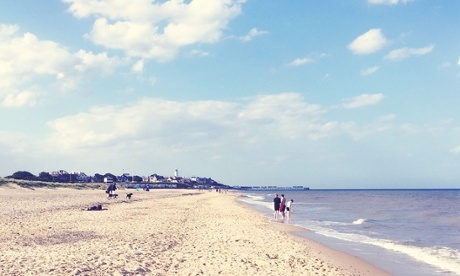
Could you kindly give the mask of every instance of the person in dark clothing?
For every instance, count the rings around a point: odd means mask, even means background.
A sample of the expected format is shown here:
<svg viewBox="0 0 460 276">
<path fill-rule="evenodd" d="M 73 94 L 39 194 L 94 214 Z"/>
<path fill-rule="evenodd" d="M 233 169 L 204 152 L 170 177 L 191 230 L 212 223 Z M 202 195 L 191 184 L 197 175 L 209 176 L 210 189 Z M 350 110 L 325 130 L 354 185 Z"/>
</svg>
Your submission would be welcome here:
<svg viewBox="0 0 460 276">
<path fill-rule="evenodd" d="M 114 193 L 117 188 L 115 183 L 110 183 L 107 188 L 106 190 L 107 196 L 108 197 L 110 197 L 110 194 Z"/>
<path fill-rule="evenodd" d="M 284 194 L 282 194 L 281 197 L 281 202 L 279 211 L 282 215 L 283 219 L 285 216 L 285 212 L 286 200 L 284 196 Z"/>
<path fill-rule="evenodd" d="M 273 198 L 274 204 L 274 219 L 276 220 L 278 217 L 279 212 L 280 208 L 281 200 L 278 195 L 277 193 L 274 199 Z"/>
</svg>

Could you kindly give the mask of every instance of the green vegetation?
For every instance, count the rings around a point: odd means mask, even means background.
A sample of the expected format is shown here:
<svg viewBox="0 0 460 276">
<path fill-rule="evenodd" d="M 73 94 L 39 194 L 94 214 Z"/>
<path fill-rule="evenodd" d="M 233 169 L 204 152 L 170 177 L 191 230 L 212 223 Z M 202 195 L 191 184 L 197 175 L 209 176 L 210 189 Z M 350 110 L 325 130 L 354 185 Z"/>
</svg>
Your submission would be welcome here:
<svg viewBox="0 0 460 276">
<path fill-rule="evenodd" d="M 77 185 L 79 183 L 83 183 L 87 184 L 92 183 L 100 183 L 104 182 L 104 177 L 112 177 L 112 179 L 117 179 L 113 174 L 107 173 L 103 175 L 97 173 L 93 176 L 86 176 L 86 174 L 74 173 L 68 173 L 65 171 L 60 171 L 56 174 L 51 174 L 47 172 L 40 172 L 38 176 L 35 175 L 27 171 L 18 171 L 10 175 L 5 177 L 5 179 L 12 180 L 17 180 L 36 181 L 46 183 L 50 182 L 57 183 L 71 183 Z M 53 186 L 58 184 L 52 184 Z"/>
<path fill-rule="evenodd" d="M 40 181 L 28 180 L 8 179 L 0 178 L 0 187 L 5 186 L 9 184 L 15 184 L 23 188 L 31 189 L 38 188 L 49 188 L 53 189 L 58 188 L 69 188 L 81 190 L 86 189 L 105 189 L 106 184 L 102 183 L 68 183 L 46 182 Z"/>
</svg>

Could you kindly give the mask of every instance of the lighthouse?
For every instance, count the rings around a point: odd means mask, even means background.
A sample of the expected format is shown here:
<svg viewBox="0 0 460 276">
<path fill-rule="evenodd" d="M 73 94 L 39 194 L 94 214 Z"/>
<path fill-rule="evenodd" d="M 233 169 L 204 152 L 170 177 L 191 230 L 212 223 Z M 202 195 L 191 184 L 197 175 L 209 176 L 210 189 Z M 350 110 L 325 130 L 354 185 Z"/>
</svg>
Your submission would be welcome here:
<svg viewBox="0 0 460 276">
<path fill-rule="evenodd" d="M 175 169 L 174 174 L 174 175 L 176 178 L 179 177 L 178 169 Z"/>
</svg>

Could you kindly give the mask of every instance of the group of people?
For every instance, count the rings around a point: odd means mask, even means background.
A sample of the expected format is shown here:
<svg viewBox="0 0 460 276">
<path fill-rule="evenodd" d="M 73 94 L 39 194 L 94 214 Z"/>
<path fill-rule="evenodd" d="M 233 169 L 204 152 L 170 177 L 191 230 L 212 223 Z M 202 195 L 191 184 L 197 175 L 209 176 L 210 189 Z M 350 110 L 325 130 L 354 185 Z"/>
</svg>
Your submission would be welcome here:
<svg viewBox="0 0 460 276">
<path fill-rule="evenodd" d="M 281 198 L 280 198 L 277 193 L 276 195 L 273 201 L 274 201 L 274 217 L 276 221 L 281 213 L 283 220 L 285 217 L 289 218 L 292 210 L 292 203 L 295 201 L 292 199 L 286 202 L 286 197 L 285 199 L 284 194 L 281 194 Z"/>
</svg>

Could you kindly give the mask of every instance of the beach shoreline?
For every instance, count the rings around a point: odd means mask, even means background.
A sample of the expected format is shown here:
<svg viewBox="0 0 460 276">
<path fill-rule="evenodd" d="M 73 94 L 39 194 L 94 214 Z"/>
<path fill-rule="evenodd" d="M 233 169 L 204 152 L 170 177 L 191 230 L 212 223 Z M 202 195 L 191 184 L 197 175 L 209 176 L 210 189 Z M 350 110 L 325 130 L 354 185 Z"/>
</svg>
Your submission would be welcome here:
<svg viewBox="0 0 460 276">
<path fill-rule="evenodd" d="M 266 217 L 238 201 L 236 194 L 191 190 L 177 190 L 173 189 L 144 191 L 118 190 L 119 199 L 107 199 L 103 190 L 75 190 L 66 188 L 50 189 L 45 188 L 29 189 L 1 185 L 0 190 L 0 214 L 5 221 L 0 226 L 0 246 L 5 249 L 0 252 L 0 270 L 10 275 L 243 275 L 390 275 L 384 271 L 353 256 L 333 250 L 313 241 L 295 235 L 299 229 L 293 226 L 267 221 Z M 100 211 L 86 211 L 89 207 L 100 204 L 104 208 Z M 125 196 L 129 191 L 134 193 L 130 201 Z"/>
<path fill-rule="evenodd" d="M 329 247 L 321 243 L 306 237 L 301 233 L 309 232 L 310 230 L 302 227 L 285 223 L 283 219 L 275 220 L 271 217 L 269 220 L 269 226 L 278 231 L 287 233 L 291 238 L 300 243 L 302 243 L 311 248 L 315 252 L 321 255 L 321 257 L 330 261 L 333 265 L 341 268 L 345 268 L 348 272 L 353 271 L 353 275 L 378 275 L 383 276 L 392 274 L 358 257 Z M 252 212 L 256 212 L 263 216 L 265 215 L 256 209 L 248 203 L 236 200 L 237 203 L 248 209 Z"/>
</svg>

